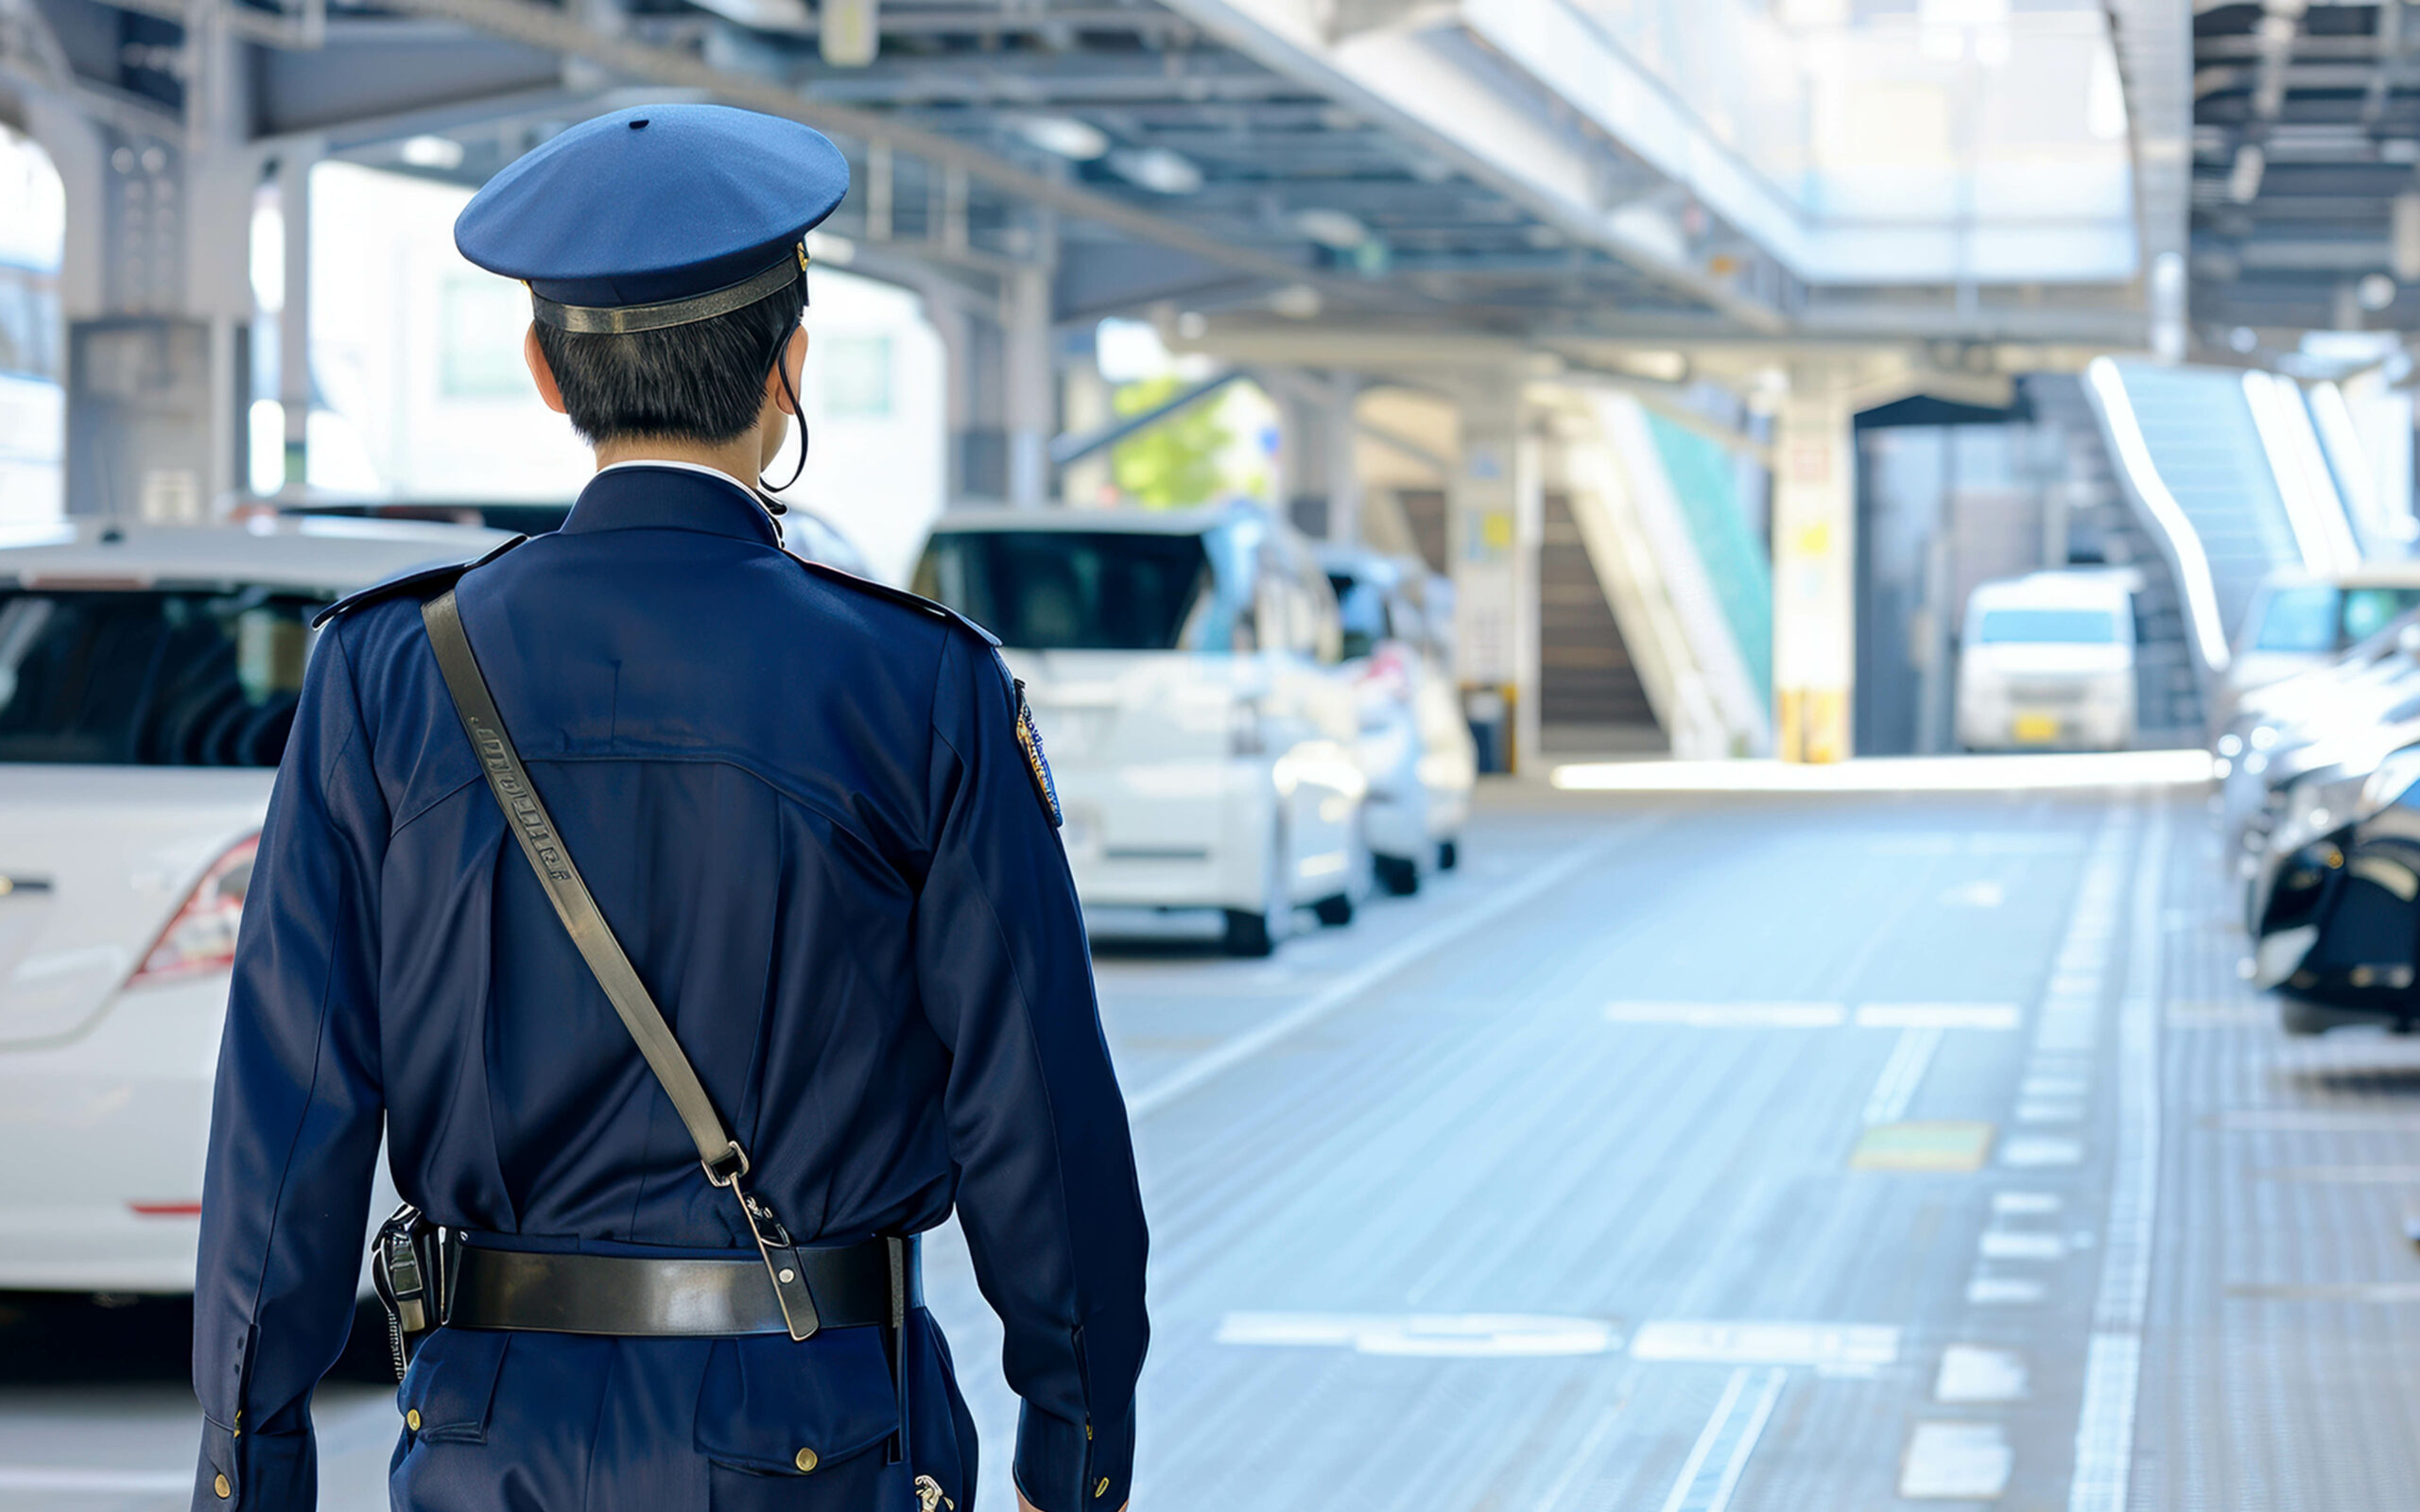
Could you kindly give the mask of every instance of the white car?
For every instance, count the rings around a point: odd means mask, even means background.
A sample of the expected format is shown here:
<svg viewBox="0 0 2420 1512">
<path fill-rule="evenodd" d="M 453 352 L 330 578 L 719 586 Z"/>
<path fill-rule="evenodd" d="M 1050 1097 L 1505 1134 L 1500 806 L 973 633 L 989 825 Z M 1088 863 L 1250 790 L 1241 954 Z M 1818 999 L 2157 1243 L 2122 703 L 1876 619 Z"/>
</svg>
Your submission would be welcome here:
<svg viewBox="0 0 2420 1512">
<path fill-rule="evenodd" d="M 2247 608 L 2223 678 L 2214 696 L 2209 722 L 2213 730 L 2224 732 L 2253 695 L 2308 670 L 2325 666 L 2420 606 L 2420 561 L 2369 561 L 2330 575 L 2288 568 L 2271 574 Z"/>
<path fill-rule="evenodd" d="M 1361 814 L 1378 885 L 1397 896 L 1415 892 L 1425 872 L 1457 865 L 1460 833 L 1467 821 L 1477 773 L 1477 754 L 1429 597 L 1430 579 L 1424 566 L 1358 547 L 1328 544 L 1318 553 L 1338 601 L 1343 634 L 1344 669 L 1356 679 L 1360 726 L 1355 752 L 1371 787 Z"/>
<path fill-rule="evenodd" d="M 2130 575 L 2107 569 L 2042 572 L 1978 585 L 1969 596 L 1959 655 L 1956 706 L 1957 739 L 1970 751 L 2041 748 L 2121 749 L 2132 744 L 2136 723 L 2135 629 Z"/>
<path fill-rule="evenodd" d="M 1357 815 L 1367 785 L 1351 751 L 1359 726 L 1352 682 L 1340 671 L 1340 635 L 1333 593 L 1316 560 L 1288 526 L 1249 506 L 1183 511 L 986 510 L 947 513 L 935 524 L 914 577 L 914 591 L 950 605 L 996 634 L 1035 713 L 1066 815 L 1063 836 L 1080 896 L 1089 909 L 1222 910 L 1226 948 L 1236 954 L 1266 955 L 1286 934 L 1297 905 L 1311 905 L 1324 923 L 1347 923 L 1370 876 Z"/>
<path fill-rule="evenodd" d="M 266 517 L 240 527 L 149 527 L 92 520 L 0 538 L 0 1289 L 174 1294 L 192 1290 L 206 1132 L 233 947 L 258 833 L 312 643 L 309 617 L 337 596 L 409 569 L 478 556 L 507 538 L 485 529 L 394 522 Z"/>
</svg>

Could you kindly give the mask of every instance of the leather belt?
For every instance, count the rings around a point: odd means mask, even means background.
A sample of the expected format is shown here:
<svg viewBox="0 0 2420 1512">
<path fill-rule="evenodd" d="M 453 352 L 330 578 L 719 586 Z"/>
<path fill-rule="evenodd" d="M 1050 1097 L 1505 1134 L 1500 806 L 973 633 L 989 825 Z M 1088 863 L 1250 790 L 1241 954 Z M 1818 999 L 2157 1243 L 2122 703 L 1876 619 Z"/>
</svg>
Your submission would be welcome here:
<svg viewBox="0 0 2420 1512">
<path fill-rule="evenodd" d="M 458 1328 L 630 1336 L 721 1337 L 791 1332 L 763 1261 L 753 1252 L 726 1259 L 671 1259 L 494 1249 L 472 1245 L 461 1249 L 445 1323 Z M 907 1310 L 924 1305 L 918 1240 L 899 1240 L 877 1238 L 843 1247 L 799 1247 L 795 1253 L 822 1328 L 896 1324 Z"/>
</svg>

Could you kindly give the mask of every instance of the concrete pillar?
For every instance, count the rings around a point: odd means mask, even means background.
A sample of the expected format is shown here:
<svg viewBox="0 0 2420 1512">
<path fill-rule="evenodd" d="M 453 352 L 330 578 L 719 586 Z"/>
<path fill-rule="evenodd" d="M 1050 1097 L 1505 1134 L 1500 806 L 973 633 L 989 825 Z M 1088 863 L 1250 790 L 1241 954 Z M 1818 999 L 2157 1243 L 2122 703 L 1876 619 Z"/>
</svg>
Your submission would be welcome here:
<svg viewBox="0 0 2420 1512">
<path fill-rule="evenodd" d="M 1020 507 L 1036 507 L 1047 502 L 1049 476 L 1047 447 L 1057 429 L 1056 390 L 1052 338 L 1051 275 L 1047 266 L 1022 266 L 1009 276 L 1003 302 L 1003 349 L 1000 366 L 1001 404 L 1008 442 L 1006 492 L 1009 504 Z"/>
<path fill-rule="evenodd" d="M 1456 645 L 1458 678 L 1478 704 L 1473 716 L 1483 721 L 1492 712 L 1488 700 L 1505 698 L 1504 727 L 1512 737 L 1509 768 L 1517 771 L 1536 760 L 1539 720 L 1539 626 L 1538 549 L 1543 528 L 1542 457 L 1539 441 L 1527 433 L 1517 373 L 1473 375 L 1461 394 L 1461 455 L 1447 486 L 1447 558 L 1457 603 Z"/>
<path fill-rule="evenodd" d="M 1082 434 L 1108 424 L 1114 417 L 1114 389 L 1102 377 L 1096 363 L 1088 358 L 1068 364 L 1063 382 L 1063 422 L 1066 433 Z M 1060 470 L 1060 502 L 1070 507 L 1098 507 L 1115 492 L 1115 479 L 1111 448 L 1104 448 Z"/>
<path fill-rule="evenodd" d="M 1279 440 L 1275 496 L 1288 521 L 1300 531 L 1312 538 L 1328 539 L 1331 530 L 1330 490 L 1333 466 L 1326 409 L 1321 387 L 1305 375 L 1297 375 L 1269 391 L 1277 410 Z"/>
<path fill-rule="evenodd" d="M 1357 462 L 1358 437 L 1356 408 L 1362 385 L 1358 374 L 1339 372 L 1330 374 L 1329 397 L 1324 408 L 1324 452 L 1328 466 L 1327 491 L 1327 539 L 1340 542 L 1358 542 L 1362 538 L 1363 491 Z"/>
<path fill-rule="evenodd" d="M 284 490 L 299 493 L 307 483 L 308 418 L 313 396 L 310 348 L 310 172 L 316 155 L 298 146 L 277 163 L 277 185 L 283 228 L 283 291 L 279 325 L 278 384 L 284 428 Z"/>
<path fill-rule="evenodd" d="M 1354 407 L 1361 387 L 1357 374 L 1329 373 L 1321 378 L 1305 374 L 1275 391 L 1281 429 L 1279 494 L 1293 524 L 1306 534 L 1330 541 L 1353 541 L 1360 540 L 1361 491 L 1355 460 L 1357 437 Z"/>
<path fill-rule="evenodd" d="M 1851 755 L 1855 605 L 1855 455 L 1850 397 L 1845 380 L 1822 369 L 1793 371 L 1791 391 L 1777 414 L 1773 498 L 1775 730 L 1779 755 L 1788 762 L 1834 762 Z"/>
</svg>

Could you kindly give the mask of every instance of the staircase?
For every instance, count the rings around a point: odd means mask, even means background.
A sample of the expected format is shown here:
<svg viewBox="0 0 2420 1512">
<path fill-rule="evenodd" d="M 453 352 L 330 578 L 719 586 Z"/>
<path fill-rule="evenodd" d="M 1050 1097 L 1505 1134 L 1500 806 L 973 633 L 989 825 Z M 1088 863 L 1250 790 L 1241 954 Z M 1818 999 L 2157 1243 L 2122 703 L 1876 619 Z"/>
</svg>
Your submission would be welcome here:
<svg viewBox="0 0 2420 1512">
<path fill-rule="evenodd" d="M 1543 496 L 1543 534 L 1539 551 L 1541 720 L 1549 748 L 1621 751 L 1661 748 L 1668 746 L 1590 557 L 1567 491 L 1550 489 Z"/>
<path fill-rule="evenodd" d="M 2138 741 L 2147 746 L 2199 743 L 2204 723 L 2201 683 L 2173 570 L 2130 505 L 2115 471 L 2099 421 L 2079 378 L 2065 374 L 2041 374 L 2023 379 L 2023 393 L 2037 424 L 2057 431 L 2063 455 L 2069 564 L 2130 567 L 2140 573 L 2141 586 L 2135 595 Z"/>
</svg>

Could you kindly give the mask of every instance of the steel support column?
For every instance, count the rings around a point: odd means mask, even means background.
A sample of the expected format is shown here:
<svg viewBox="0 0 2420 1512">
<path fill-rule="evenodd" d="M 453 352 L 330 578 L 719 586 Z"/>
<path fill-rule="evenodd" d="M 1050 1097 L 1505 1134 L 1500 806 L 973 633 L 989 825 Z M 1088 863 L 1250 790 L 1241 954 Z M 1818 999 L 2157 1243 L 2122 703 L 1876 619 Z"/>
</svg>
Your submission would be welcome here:
<svg viewBox="0 0 2420 1512">
<path fill-rule="evenodd" d="M 1017 268 L 1006 281 L 1002 302 L 1003 341 L 998 375 L 1000 406 L 1008 441 L 1006 497 L 1013 507 L 1037 507 L 1047 502 L 1049 479 L 1048 443 L 1057 431 L 1055 368 L 1053 363 L 1050 275 L 1046 265 Z"/>
<path fill-rule="evenodd" d="M 1010 473 L 1006 492 L 1015 508 L 1039 508 L 1050 500 L 1050 438 L 1058 435 L 1058 364 L 1053 347 L 1053 307 L 1050 303 L 1050 277 L 1058 265 L 1058 221 L 1046 211 L 1036 211 L 1026 229 L 1034 257 L 1005 277 L 999 294 L 999 325 L 1002 329 L 1002 349 L 999 352 L 999 414 L 1010 436 Z"/>
<path fill-rule="evenodd" d="M 281 159 L 277 166 L 277 185 L 283 227 L 283 298 L 279 319 L 279 398 L 283 411 L 283 484 L 286 490 L 299 492 L 308 482 L 308 419 L 313 398 L 310 349 L 310 172 L 317 155 L 298 146 Z"/>
</svg>

